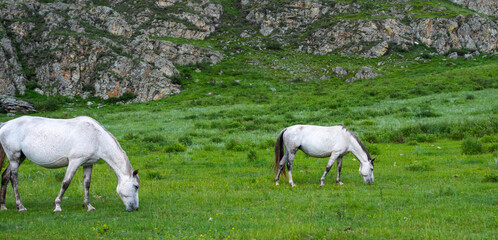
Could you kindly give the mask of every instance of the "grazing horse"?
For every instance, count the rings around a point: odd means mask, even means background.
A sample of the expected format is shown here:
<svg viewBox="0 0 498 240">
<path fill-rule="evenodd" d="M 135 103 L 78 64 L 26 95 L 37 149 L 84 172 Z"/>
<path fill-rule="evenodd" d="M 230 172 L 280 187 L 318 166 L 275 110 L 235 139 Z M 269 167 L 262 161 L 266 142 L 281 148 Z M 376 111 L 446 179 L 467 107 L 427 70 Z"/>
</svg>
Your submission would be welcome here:
<svg viewBox="0 0 498 240">
<path fill-rule="evenodd" d="M 295 185 L 292 179 L 292 167 L 296 152 L 300 149 L 306 154 L 310 156 L 319 158 L 330 157 L 324 173 L 320 180 L 320 186 L 324 186 L 324 179 L 337 159 L 337 177 L 336 182 L 343 186 L 343 184 L 340 180 L 340 174 L 342 166 L 342 157 L 350 152 L 354 154 L 360 163 L 359 173 L 361 174 L 365 183 L 369 184 L 373 183 L 374 179 L 373 173 L 374 161 L 371 157 L 365 146 L 355 134 L 342 125 L 328 127 L 309 125 L 295 125 L 284 129 L 280 132 L 275 147 L 275 162 L 274 167 L 276 174 L 274 181 L 276 185 L 279 185 L 278 181 L 282 170 L 285 177 L 285 163 L 287 162 L 288 173 L 289 177 L 289 183 L 293 188 Z M 285 155 L 283 149 L 283 145 L 285 145 Z"/>
<path fill-rule="evenodd" d="M 5 201 L 7 183 L 11 181 L 15 196 L 17 209 L 21 211 L 27 211 L 21 201 L 18 190 L 18 168 L 26 157 L 35 164 L 47 168 L 54 168 L 67 167 L 60 191 L 54 202 L 55 207 L 54 212 L 62 211 L 60 204 L 63 196 L 78 168 L 83 165 L 84 203 L 89 211 L 96 210 L 89 202 L 89 191 L 93 164 L 102 159 L 111 167 L 116 174 L 118 179 L 117 192 L 124 204 L 127 211 L 137 210 L 139 205 L 138 192 L 139 185 L 138 170 L 134 171 L 127 156 L 113 135 L 109 132 L 95 120 L 89 117 L 79 117 L 71 119 L 53 119 L 38 117 L 24 116 L 9 121 L 0 125 L 0 171 L 6 155 L 10 162 L 2 176 L 0 195 L 0 210 L 6 210 Z"/>
</svg>

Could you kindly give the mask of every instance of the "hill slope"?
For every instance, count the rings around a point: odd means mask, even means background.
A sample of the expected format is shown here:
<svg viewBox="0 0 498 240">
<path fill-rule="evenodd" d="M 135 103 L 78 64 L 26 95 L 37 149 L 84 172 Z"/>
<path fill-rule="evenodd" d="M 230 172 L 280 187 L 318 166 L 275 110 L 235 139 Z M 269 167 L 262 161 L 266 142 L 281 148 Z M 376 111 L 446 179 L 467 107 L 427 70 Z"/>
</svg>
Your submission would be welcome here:
<svg viewBox="0 0 498 240">
<path fill-rule="evenodd" d="M 181 91 L 178 67 L 206 62 L 216 64 L 227 54 L 245 54 L 244 49 L 284 49 L 291 54 L 296 51 L 318 55 L 373 58 L 383 58 L 389 62 L 387 55 L 394 52 L 408 52 L 419 44 L 427 47 L 425 54 L 446 54 L 453 51 L 463 54 L 497 54 L 498 27 L 496 17 L 484 15 L 445 1 L 270 1 L 181 1 L 167 0 L 75 1 L 69 4 L 62 1 L 9 1 L 3 0 L 0 12 L 2 47 L 0 51 L 0 62 L 5 66 L 0 73 L 0 92 L 9 95 L 18 94 L 22 95 L 29 91 L 44 95 L 76 96 L 86 98 L 94 96 L 104 99 L 120 97 L 124 100 L 143 101 L 156 100 Z M 375 70 L 369 70 L 365 75 L 376 76 Z M 369 77 L 359 76 L 350 80 Z"/>
</svg>

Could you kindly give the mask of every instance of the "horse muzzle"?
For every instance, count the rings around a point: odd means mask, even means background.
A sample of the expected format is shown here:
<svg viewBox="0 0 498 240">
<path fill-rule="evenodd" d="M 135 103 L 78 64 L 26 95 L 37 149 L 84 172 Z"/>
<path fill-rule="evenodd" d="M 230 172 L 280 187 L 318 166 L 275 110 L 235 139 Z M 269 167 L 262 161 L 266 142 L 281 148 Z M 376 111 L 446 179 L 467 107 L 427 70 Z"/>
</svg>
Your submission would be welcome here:
<svg viewBox="0 0 498 240">
<path fill-rule="evenodd" d="M 133 211 L 138 210 L 138 206 L 132 206 L 130 207 L 126 207 L 126 211 L 130 212 Z"/>
</svg>

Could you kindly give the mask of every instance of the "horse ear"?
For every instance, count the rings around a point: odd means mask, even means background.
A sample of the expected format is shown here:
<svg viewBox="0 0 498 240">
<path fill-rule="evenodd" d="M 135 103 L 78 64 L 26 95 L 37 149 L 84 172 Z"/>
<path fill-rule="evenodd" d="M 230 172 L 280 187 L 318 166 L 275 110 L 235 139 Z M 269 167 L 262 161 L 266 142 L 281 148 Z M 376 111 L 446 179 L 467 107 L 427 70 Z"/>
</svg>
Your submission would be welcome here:
<svg viewBox="0 0 498 240">
<path fill-rule="evenodd" d="M 376 158 L 375 157 L 371 160 L 372 164 Z"/>
<path fill-rule="evenodd" d="M 133 171 L 133 176 L 136 176 L 138 173 L 138 169 Z"/>
</svg>

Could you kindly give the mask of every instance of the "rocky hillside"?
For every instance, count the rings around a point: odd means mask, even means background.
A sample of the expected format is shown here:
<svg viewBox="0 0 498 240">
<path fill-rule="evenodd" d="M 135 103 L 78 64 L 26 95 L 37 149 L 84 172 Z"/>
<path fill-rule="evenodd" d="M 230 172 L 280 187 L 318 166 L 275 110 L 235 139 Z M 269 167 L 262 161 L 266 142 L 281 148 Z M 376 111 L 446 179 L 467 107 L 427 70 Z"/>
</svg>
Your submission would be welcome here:
<svg viewBox="0 0 498 240">
<path fill-rule="evenodd" d="M 278 39 L 288 39 L 290 35 L 295 39 L 304 39 L 294 43 L 299 51 L 322 55 L 337 51 L 342 55 L 352 54 L 372 58 L 383 56 L 392 46 L 400 46 L 405 49 L 412 45 L 423 44 L 435 48 L 438 53 L 442 54 L 452 49 L 466 48 L 486 53 L 497 54 L 498 22 L 476 14 L 471 14 L 467 16 L 422 18 L 418 17 L 420 11 L 433 12 L 437 15 L 445 16 L 446 7 L 434 7 L 429 5 L 420 7 L 409 4 L 410 1 L 400 1 L 387 8 L 369 4 L 334 2 L 314 0 L 290 2 L 284 5 L 278 5 L 272 2 L 252 0 L 246 0 L 241 3 L 249 12 L 245 19 L 258 26 L 260 34 Z"/>
<path fill-rule="evenodd" d="M 135 97 L 133 101 L 146 101 L 158 99 L 180 92 L 177 67 L 202 63 L 216 64 L 223 59 L 224 53 L 234 39 L 244 39 L 245 43 L 256 48 L 265 48 L 264 42 L 273 41 L 273 48 L 284 48 L 319 55 L 331 54 L 356 55 L 368 58 L 382 57 L 391 49 L 408 49 L 414 45 L 424 44 L 434 49 L 436 54 L 445 54 L 452 49 L 464 49 L 469 52 L 497 54 L 498 28 L 496 1 L 429 1 L 425 2 L 405 0 L 389 1 L 340 1 L 318 0 L 294 1 L 224 0 L 79 0 L 65 1 L 59 0 L 21 1 L 1 0 L 0 5 L 0 65 L 0 94 L 13 95 L 33 91 L 45 95 L 79 96 L 85 98 L 93 95 L 105 99 L 124 96 Z M 192 41 L 216 41 L 218 47 L 211 48 L 197 47 L 186 43 L 180 39 Z"/>
<path fill-rule="evenodd" d="M 0 35 L 2 43 L 0 50 L 0 63 L 4 66 L 0 71 L 0 93 L 11 95 L 16 93 L 23 94 L 27 88 L 32 89 L 41 94 L 89 97 L 93 95 L 103 98 L 118 97 L 128 93 L 136 95 L 136 101 L 146 101 L 158 99 L 180 91 L 180 86 L 171 80 L 179 73 L 174 65 L 196 64 L 203 62 L 217 63 L 224 57 L 220 52 L 198 48 L 191 45 L 173 43 L 168 41 L 155 40 L 148 38 L 154 36 L 166 36 L 199 39 L 203 39 L 213 32 L 222 12 L 221 6 L 204 2 L 187 4 L 197 15 L 191 12 L 177 13 L 162 12 L 164 8 L 171 6 L 175 1 L 150 1 L 150 9 L 146 8 L 139 12 L 135 12 L 132 6 L 122 6 L 124 1 L 110 1 L 107 6 L 94 5 L 91 1 L 73 1 L 73 3 L 62 3 L 62 1 L 42 1 L 47 3 L 36 1 L 3 1 L 0 6 L 0 17 L 3 26 L 0 26 Z M 131 11 L 118 12 L 120 7 Z"/>
</svg>

